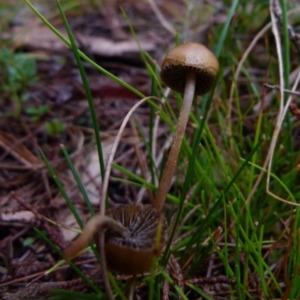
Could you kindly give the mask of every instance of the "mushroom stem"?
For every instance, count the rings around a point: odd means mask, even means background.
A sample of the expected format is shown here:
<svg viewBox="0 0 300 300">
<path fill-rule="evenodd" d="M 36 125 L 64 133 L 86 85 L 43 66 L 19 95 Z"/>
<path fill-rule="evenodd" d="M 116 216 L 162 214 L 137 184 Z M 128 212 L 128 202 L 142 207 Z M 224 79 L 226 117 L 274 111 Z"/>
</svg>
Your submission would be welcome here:
<svg viewBox="0 0 300 300">
<path fill-rule="evenodd" d="M 87 247 L 94 236 L 94 235 L 99 229 L 103 231 L 105 229 L 110 229 L 115 232 L 116 232 L 123 237 L 129 236 L 128 229 L 124 227 L 121 223 L 107 216 L 96 215 L 90 219 L 84 228 L 83 232 L 80 235 L 64 252 L 66 259 L 70 259 L 77 255 L 81 251 Z"/>
<path fill-rule="evenodd" d="M 175 169 L 177 162 L 178 157 L 180 150 L 182 141 L 185 131 L 194 97 L 195 89 L 195 79 L 196 75 L 194 71 L 191 70 L 187 72 L 186 77 L 183 101 L 173 141 L 169 155 L 167 161 L 158 189 L 156 197 L 154 202 L 154 206 L 159 212 L 162 210 L 171 182 Z"/>
</svg>

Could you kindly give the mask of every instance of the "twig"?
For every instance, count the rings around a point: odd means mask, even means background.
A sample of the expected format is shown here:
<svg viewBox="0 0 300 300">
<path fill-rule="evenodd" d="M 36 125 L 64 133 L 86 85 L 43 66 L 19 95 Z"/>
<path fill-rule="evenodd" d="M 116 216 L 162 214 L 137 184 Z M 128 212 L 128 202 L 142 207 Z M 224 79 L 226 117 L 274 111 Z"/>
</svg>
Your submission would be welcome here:
<svg viewBox="0 0 300 300">
<path fill-rule="evenodd" d="M 157 5 L 154 0 L 147 0 L 147 1 L 151 7 L 154 13 L 163 27 L 170 33 L 174 36 L 176 35 L 176 31 L 172 26 L 165 18 L 159 9 Z"/>
<path fill-rule="evenodd" d="M 100 205 L 101 205 L 100 209 L 100 213 L 103 214 L 105 213 L 105 200 L 107 196 L 108 182 L 109 182 L 110 174 L 112 167 L 112 165 L 117 148 L 121 138 L 123 132 L 131 116 L 136 109 L 142 104 L 147 101 L 151 99 L 160 102 L 162 101 L 156 97 L 150 96 L 142 99 L 132 107 L 125 117 L 122 123 L 118 133 L 116 137 L 110 154 L 108 159 L 107 166 L 103 183 L 101 197 Z"/>
<path fill-rule="evenodd" d="M 295 91 L 286 89 L 283 89 L 283 91 L 289 94 L 293 95 L 300 96 L 300 92 Z M 266 87 L 271 89 L 280 90 L 280 86 L 278 85 L 272 85 L 265 83 L 264 86 L 266 86 Z"/>
</svg>

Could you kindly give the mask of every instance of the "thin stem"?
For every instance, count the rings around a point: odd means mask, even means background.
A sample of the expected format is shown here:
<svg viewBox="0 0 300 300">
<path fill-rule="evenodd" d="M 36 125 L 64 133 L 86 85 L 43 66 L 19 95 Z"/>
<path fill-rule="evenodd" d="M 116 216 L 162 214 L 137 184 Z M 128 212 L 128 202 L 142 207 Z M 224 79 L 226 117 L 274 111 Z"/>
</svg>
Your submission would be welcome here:
<svg viewBox="0 0 300 300">
<path fill-rule="evenodd" d="M 101 199 L 100 204 L 100 215 L 104 215 L 105 213 L 105 203 L 107 196 L 108 185 L 113 162 L 116 151 L 123 132 L 131 116 L 136 109 L 142 104 L 147 101 L 151 99 L 160 102 L 158 98 L 153 96 L 149 96 L 138 101 L 130 110 L 125 117 L 123 121 L 116 137 L 110 154 L 108 160 L 104 179 L 102 187 Z"/>
<path fill-rule="evenodd" d="M 191 109 L 192 103 L 194 98 L 195 86 L 195 73 L 192 71 L 188 71 L 186 77 L 185 89 L 183 101 L 174 138 L 173 142 L 167 161 L 158 189 L 156 197 L 154 203 L 154 207 L 159 211 L 161 211 L 163 207 L 171 182 L 176 166 L 179 153 L 181 146 L 182 141 L 185 131 Z"/>
<path fill-rule="evenodd" d="M 104 215 L 105 216 L 96 215 L 89 220 L 84 228 L 83 232 L 80 235 L 64 252 L 66 258 L 69 259 L 75 256 L 81 251 L 87 247 L 92 239 L 96 232 L 99 231 L 103 232 L 104 229 L 110 229 L 115 232 L 124 237 L 128 236 L 128 229 L 126 228 L 120 223 L 109 217 Z"/>
</svg>

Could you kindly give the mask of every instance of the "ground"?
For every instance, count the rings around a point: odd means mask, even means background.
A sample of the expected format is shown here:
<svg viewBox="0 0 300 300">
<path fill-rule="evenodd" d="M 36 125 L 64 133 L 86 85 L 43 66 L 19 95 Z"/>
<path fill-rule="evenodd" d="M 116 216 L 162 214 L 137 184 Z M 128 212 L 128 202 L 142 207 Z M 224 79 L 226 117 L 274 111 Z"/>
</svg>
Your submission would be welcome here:
<svg viewBox="0 0 300 300">
<path fill-rule="evenodd" d="M 204 43 L 214 50 L 219 59 L 222 70 L 215 93 L 210 97 L 211 107 L 207 117 L 201 109 L 202 100 L 196 99 L 196 104 L 188 125 L 177 175 L 165 208 L 165 215 L 172 227 L 180 198 L 185 193 L 183 209 L 186 213 L 179 224 L 168 265 L 156 279 L 153 290 L 161 292 L 163 299 L 242 299 L 264 299 L 277 296 L 287 299 L 299 279 L 299 262 L 297 254 L 297 236 L 298 208 L 289 205 L 297 195 L 299 111 L 295 104 L 290 104 L 291 115 L 274 156 L 278 163 L 273 170 L 283 176 L 282 183 L 272 177 L 271 186 L 281 198 L 287 191 L 289 203 L 273 202 L 265 191 L 265 181 L 261 179 L 272 135 L 279 105 L 274 100 L 278 90 L 278 61 L 276 55 L 276 39 L 269 30 L 259 38 L 241 71 L 237 68 L 247 48 L 271 20 L 268 1 L 253 1 L 253 5 L 242 1 L 235 8 L 236 1 L 156 1 L 85 1 L 61 1 L 79 49 L 102 69 L 82 59 L 86 72 L 100 130 L 104 161 L 108 158 L 121 123 L 128 112 L 141 98 L 152 95 L 161 98 L 165 95 L 169 98 L 163 108 L 168 117 L 161 115 L 156 134 L 157 163 L 153 163 L 150 158 L 147 139 L 154 128 L 153 121 L 158 114 L 148 102 L 141 105 L 125 129 L 116 153 L 108 191 L 110 206 L 136 203 L 150 204 L 155 188 L 146 188 L 140 178 L 155 184 L 168 152 L 180 97 L 161 87 L 158 73 L 164 54 L 178 42 L 193 41 Z M 71 160 L 86 190 L 93 209 L 98 212 L 102 185 L 100 168 L 91 114 L 86 91 L 72 50 L 45 26 L 23 1 L 0 4 L 0 113 L 0 295 L 7 300 L 47 299 L 53 289 L 78 292 L 78 300 L 104 288 L 100 265 L 90 250 L 74 260 L 75 264 L 95 285 L 88 283 L 67 264 L 58 265 L 62 258 L 61 253 L 74 239 L 78 225 L 57 184 L 57 177 L 84 223 L 89 219 L 91 210 L 84 200 L 67 159 Z M 67 33 L 55 2 L 33 3 L 46 19 L 66 37 Z M 151 275 L 136 278 L 135 295 L 136 299 L 151 299 Z M 287 33 L 291 40 L 290 58 L 290 71 L 296 69 L 299 49 L 299 40 L 292 26 Z M 209 120 L 209 128 L 196 146 L 187 147 L 197 140 L 198 129 L 204 114 Z M 202 151 L 197 157 L 195 174 L 186 180 L 191 153 L 194 149 Z M 132 277 L 118 274 L 114 277 L 126 294 L 130 288 Z M 241 158 L 253 163 L 248 171 Z M 74 299 L 66 294 L 57 299 Z M 277 23 L 283 22 L 277 10 Z M 48 160 L 55 174 L 47 166 Z M 239 198 L 246 206 L 239 206 Z M 221 42 L 224 31 L 227 37 Z M 203 170 L 197 163 L 205 165 Z M 190 186 L 184 188 L 190 179 Z"/>
</svg>

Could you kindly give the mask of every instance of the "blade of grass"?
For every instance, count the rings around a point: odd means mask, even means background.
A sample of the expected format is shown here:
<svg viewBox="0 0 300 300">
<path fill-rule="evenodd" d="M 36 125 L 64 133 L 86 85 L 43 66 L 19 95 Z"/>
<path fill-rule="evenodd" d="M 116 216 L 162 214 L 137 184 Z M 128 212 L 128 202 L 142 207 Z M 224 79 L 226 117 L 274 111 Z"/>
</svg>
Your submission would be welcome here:
<svg viewBox="0 0 300 300">
<path fill-rule="evenodd" d="M 199 294 L 202 297 L 199 299 L 203 299 L 201 298 L 208 300 L 212 300 L 215 299 L 209 296 L 204 292 L 200 289 L 192 284 L 188 283 L 186 283 L 186 285 Z"/>
<path fill-rule="evenodd" d="M 39 149 L 39 152 L 43 160 L 44 161 L 49 172 L 56 184 L 60 191 L 60 192 L 66 201 L 67 204 L 70 210 L 74 216 L 77 222 L 81 229 L 84 227 L 83 223 L 73 204 L 71 200 L 67 194 L 62 184 L 58 178 L 55 172 L 50 163 L 41 149 Z"/>
<path fill-rule="evenodd" d="M 83 229 L 84 225 L 78 213 L 71 200 L 67 194 L 62 184 L 56 174 L 50 163 L 46 157 L 41 149 L 39 149 L 39 152 L 42 158 L 45 163 L 48 170 L 50 174 L 54 180 L 59 189 L 67 204 L 71 212 L 74 216 L 77 222 L 81 229 Z M 91 248 L 93 251 L 98 261 L 100 261 L 100 259 L 95 247 L 92 243 L 91 245 Z"/>
<path fill-rule="evenodd" d="M 169 274 L 164 271 L 161 272 L 163 273 L 161 273 L 164 278 L 172 285 L 177 292 L 180 297 L 185 300 L 189 300 L 182 290 L 179 287 L 169 275 Z"/>
<path fill-rule="evenodd" d="M 292 201 L 296 203 L 297 202 L 293 194 L 285 184 L 278 176 L 273 173 L 270 173 L 270 177 L 276 180 L 279 185 L 285 190 Z M 258 170 L 262 171 L 266 173 L 268 172 L 268 170 L 253 163 L 249 161 L 248 160 L 247 164 L 251 165 L 258 169 Z M 245 162 L 245 159 L 241 158 L 239 159 Z M 295 206 L 299 206 L 300 204 L 298 205 L 295 204 Z"/>
<path fill-rule="evenodd" d="M 231 5 L 231 7 L 228 14 L 227 13 L 227 18 L 220 35 L 218 38 L 218 45 L 217 43 L 215 54 L 218 59 L 221 53 L 223 49 L 224 51 L 224 42 L 228 35 L 228 31 L 233 17 L 236 12 L 239 2 L 239 0 L 234 0 Z"/>
<path fill-rule="evenodd" d="M 259 267 L 257 262 L 260 260 L 260 263 L 269 275 L 275 286 L 278 292 L 282 295 L 282 290 L 271 269 L 270 268 L 260 255 L 256 248 L 251 241 L 245 231 L 243 227 L 239 222 L 238 224 L 238 215 L 240 215 L 240 211 L 235 212 L 235 210 L 232 203 L 228 203 L 228 208 L 230 212 L 231 216 L 236 223 L 237 225 L 237 229 L 240 233 L 245 242 L 243 242 L 240 238 L 239 240 L 241 244 L 241 248 L 244 249 L 244 243 L 247 243 L 249 247 L 250 251 L 249 255 L 249 259 L 251 263 L 257 271 Z M 268 298 L 268 295 L 264 295 Z"/>
<path fill-rule="evenodd" d="M 241 166 L 233 177 L 224 189 L 224 190 L 221 194 L 215 201 L 211 207 L 209 211 L 209 213 L 205 219 L 205 221 L 202 225 L 200 230 L 195 233 L 192 237 L 190 241 L 190 243 L 186 248 L 186 253 L 188 253 L 194 244 L 202 239 L 202 235 L 205 230 L 210 227 L 215 220 L 219 220 L 219 216 L 222 214 L 222 210 L 217 208 L 224 197 L 225 200 L 225 197 L 229 190 L 248 163 L 251 158 L 256 151 L 257 151 L 261 144 L 262 140 L 260 140 L 258 144 L 254 146 L 252 150 L 246 158 L 245 160 Z M 200 263 L 201 262 L 196 259 L 195 264 L 195 266 L 199 265 Z M 192 272 L 196 270 L 191 269 L 191 273 Z M 216 222 L 219 223 L 219 221 Z"/>
<path fill-rule="evenodd" d="M 87 98 L 92 119 L 92 121 L 95 133 L 95 138 L 97 147 L 101 173 L 102 180 L 104 179 L 105 169 L 101 140 L 100 131 L 99 125 L 97 119 L 96 111 L 90 89 L 88 80 L 80 58 L 79 51 L 76 45 L 76 43 L 70 27 L 61 6 L 58 0 L 56 2 L 62 19 L 66 30 L 68 34 L 70 42 L 70 45 L 76 60 L 83 84 Z"/>
<path fill-rule="evenodd" d="M 300 220 L 300 209 L 298 208 L 297 207 L 295 214 L 294 213 L 295 219 L 293 223 L 293 232 L 292 237 L 289 238 L 292 239 L 292 246 L 290 250 L 288 262 L 288 268 L 287 270 L 288 274 L 291 274 L 291 277 L 289 278 L 289 282 L 287 282 L 287 287 L 283 299 L 295 299 L 298 297 L 299 291 L 300 274 L 299 273 L 300 257 L 299 253 L 300 249 L 300 232 L 299 228 Z M 288 295 L 290 297 L 287 297 L 287 293 Z"/>
<path fill-rule="evenodd" d="M 122 291 L 119 287 L 115 280 L 115 279 L 110 272 L 108 274 L 109 280 L 111 283 L 114 289 L 115 290 L 117 295 L 115 295 L 120 297 L 116 299 L 127 300 Z"/>
<path fill-rule="evenodd" d="M 64 23 L 66 29 L 71 43 L 71 47 L 75 56 L 77 63 L 84 85 L 87 96 L 90 109 L 90 112 L 92 116 L 92 120 L 95 131 L 95 135 L 98 153 L 101 171 L 102 179 L 104 181 L 105 174 L 103 156 L 101 143 L 100 136 L 100 132 L 95 109 L 88 82 L 87 78 L 82 65 L 78 50 L 76 46 L 75 40 L 72 33 L 67 20 L 62 10 L 59 0 L 55 0 Z M 104 233 L 100 231 L 99 235 L 100 245 L 100 254 L 102 267 L 102 271 L 104 283 L 106 288 L 106 292 L 109 299 L 114 299 L 108 277 L 108 272 L 104 248 Z M 105 204 L 106 200 L 103 196 L 100 201 L 100 213 L 104 215 L 105 208 Z"/>
<path fill-rule="evenodd" d="M 240 259 L 240 255 L 243 248 L 243 246 L 240 242 L 240 232 L 237 227 L 235 231 L 235 241 L 234 262 L 234 270 L 236 281 L 236 289 L 237 291 L 238 299 L 245 299 L 244 290 L 246 290 L 242 288 L 243 284 L 242 283 L 241 271 L 242 269 L 241 265 L 242 263 Z M 242 215 L 238 213 L 237 218 L 237 220 L 234 226 L 238 226 L 241 222 Z M 236 201 L 236 205 L 238 206 L 237 211 L 241 211 L 242 201 L 237 200 L 239 201 Z M 248 272 L 248 269 L 245 270 Z"/>
<path fill-rule="evenodd" d="M 67 161 L 69 167 L 71 171 L 79 189 L 90 212 L 92 214 L 90 215 L 95 215 L 95 212 L 93 207 L 89 199 L 85 189 L 79 176 L 75 168 L 67 151 L 64 145 L 61 145 L 61 148 L 64 155 Z"/>
<path fill-rule="evenodd" d="M 268 288 L 266 280 L 264 274 L 264 270 L 263 266 L 262 261 L 260 258 L 258 261 L 258 273 L 263 291 L 265 296 L 266 295 L 268 294 Z M 263 257 L 263 250 L 262 245 L 263 247 L 264 231 L 264 225 L 262 224 L 259 229 L 259 236 L 257 246 L 257 250 L 261 257 Z"/>
</svg>

